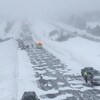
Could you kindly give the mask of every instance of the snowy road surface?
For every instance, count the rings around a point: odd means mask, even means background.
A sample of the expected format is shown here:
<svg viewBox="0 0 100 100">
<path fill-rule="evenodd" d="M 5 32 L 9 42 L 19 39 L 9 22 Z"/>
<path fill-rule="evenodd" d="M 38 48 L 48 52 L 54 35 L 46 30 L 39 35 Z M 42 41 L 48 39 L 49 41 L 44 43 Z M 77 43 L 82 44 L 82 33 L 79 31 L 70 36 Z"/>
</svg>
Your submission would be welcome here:
<svg viewBox="0 0 100 100">
<path fill-rule="evenodd" d="M 32 50 L 27 50 L 30 60 L 33 65 L 33 72 L 35 73 L 35 77 L 36 77 L 38 84 L 38 86 L 43 92 L 44 90 L 43 94 L 40 94 L 40 99 L 43 100 L 100 100 L 100 90 L 97 89 L 95 89 L 100 87 L 87 87 L 82 84 L 84 84 L 84 80 L 77 79 L 75 78 L 70 74 L 69 75 L 70 70 L 67 67 L 67 65 L 65 65 L 58 59 L 53 55 L 51 53 L 44 49 L 30 49 Z M 37 93 L 38 95 L 38 92 Z"/>
</svg>

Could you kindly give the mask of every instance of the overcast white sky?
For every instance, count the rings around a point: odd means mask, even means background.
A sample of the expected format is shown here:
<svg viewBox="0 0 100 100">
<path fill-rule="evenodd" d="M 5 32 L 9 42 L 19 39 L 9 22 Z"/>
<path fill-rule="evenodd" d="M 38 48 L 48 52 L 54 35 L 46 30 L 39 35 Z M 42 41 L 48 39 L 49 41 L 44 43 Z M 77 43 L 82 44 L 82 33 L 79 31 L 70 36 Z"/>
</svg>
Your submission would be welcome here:
<svg viewBox="0 0 100 100">
<path fill-rule="evenodd" d="M 100 0 L 0 0 L 0 15 L 4 15 L 19 16 L 27 16 L 42 15 L 55 15 L 65 13 L 74 13 L 88 11 L 100 10 Z"/>
</svg>

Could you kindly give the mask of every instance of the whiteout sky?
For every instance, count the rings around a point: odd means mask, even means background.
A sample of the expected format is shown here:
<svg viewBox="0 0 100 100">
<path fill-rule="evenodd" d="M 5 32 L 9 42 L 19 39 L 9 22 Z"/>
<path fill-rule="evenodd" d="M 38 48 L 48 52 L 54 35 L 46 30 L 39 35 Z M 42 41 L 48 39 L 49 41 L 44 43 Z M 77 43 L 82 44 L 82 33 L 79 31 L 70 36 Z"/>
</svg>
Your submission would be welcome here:
<svg viewBox="0 0 100 100">
<path fill-rule="evenodd" d="M 30 17 L 39 16 L 48 16 L 55 15 L 53 16 L 58 15 L 56 16 L 63 14 L 70 14 L 77 13 L 88 12 L 98 10 L 100 10 L 100 0 L 0 0 L 0 15 L 18 16 L 21 16 L 19 17 L 24 16 L 22 17 L 27 16 L 32 16 Z"/>
</svg>

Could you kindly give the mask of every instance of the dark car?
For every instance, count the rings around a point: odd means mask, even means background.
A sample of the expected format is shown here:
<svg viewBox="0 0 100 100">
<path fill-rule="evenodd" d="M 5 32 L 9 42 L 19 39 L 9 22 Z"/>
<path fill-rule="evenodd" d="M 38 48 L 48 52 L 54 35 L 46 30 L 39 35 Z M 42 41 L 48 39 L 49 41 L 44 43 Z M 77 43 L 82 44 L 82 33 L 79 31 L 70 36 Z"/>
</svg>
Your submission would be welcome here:
<svg viewBox="0 0 100 100">
<path fill-rule="evenodd" d="M 35 92 L 33 90 L 32 92 L 30 91 L 26 92 L 24 92 L 24 93 L 21 100 L 37 100 L 41 100 L 39 99 L 38 98 Z"/>
</svg>

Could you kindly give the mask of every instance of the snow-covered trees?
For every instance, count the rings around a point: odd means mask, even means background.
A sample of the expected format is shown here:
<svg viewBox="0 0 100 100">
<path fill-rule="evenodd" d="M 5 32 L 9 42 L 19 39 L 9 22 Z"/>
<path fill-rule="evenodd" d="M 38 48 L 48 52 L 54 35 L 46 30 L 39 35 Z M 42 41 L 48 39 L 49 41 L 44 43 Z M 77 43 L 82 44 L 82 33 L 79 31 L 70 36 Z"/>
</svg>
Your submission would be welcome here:
<svg viewBox="0 0 100 100">
<path fill-rule="evenodd" d="M 94 35 L 100 36 L 100 26 L 98 24 L 96 27 L 92 28 L 88 27 L 87 30 L 88 33 L 92 33 Z"/>
</svg>

